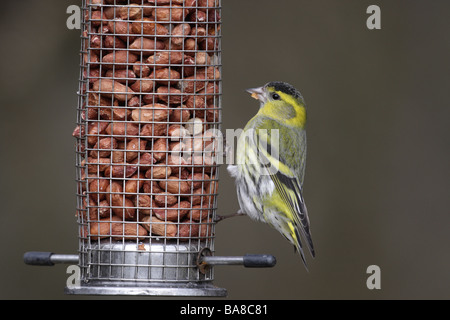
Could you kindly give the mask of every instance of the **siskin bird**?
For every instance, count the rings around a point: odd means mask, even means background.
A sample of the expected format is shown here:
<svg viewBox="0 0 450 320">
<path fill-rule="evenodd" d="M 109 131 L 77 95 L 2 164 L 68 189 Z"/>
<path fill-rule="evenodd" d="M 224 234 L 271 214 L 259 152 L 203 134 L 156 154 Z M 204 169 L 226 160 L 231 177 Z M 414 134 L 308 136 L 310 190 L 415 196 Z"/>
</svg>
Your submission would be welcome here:
<svg viewBox="0 0 450 320">
<path fill-rule="evenodd" d="M 265 222 L 272 226 L 291 242 L 299 253 L 307 268 L 301 237 L 303 238 L 313 258 L 315 253 L 311 236 L 309 219 L 302 191 L 304 178 L 307 146 L 305 126 L 306 122 L 306 107 L 302 96 L 299 91 L 289 84 L 282 82 L 271 82 L 262 87 L 246 90 L 256 99 L 260 101 L 260 110 L 247 124 L 237 142 L 236 163 L 227 167 L 231 176 L 235 178 L 240 209 L 239 214 L 246 214 L 254 220 Z"/>
</svg>

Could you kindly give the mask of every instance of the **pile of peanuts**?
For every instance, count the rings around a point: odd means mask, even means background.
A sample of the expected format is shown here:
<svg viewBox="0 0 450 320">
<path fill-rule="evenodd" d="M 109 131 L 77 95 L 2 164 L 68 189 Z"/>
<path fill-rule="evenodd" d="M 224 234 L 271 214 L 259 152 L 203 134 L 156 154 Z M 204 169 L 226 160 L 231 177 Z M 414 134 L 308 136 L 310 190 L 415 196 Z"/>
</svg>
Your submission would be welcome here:
<svg viewBox="0 0 450 320">
<path fill-rule="evenodd" d="M 212 129 L 217 129 L 219 124 L 219 88 L 221 80 L 219 47 L 220 39 L 220 9 L 216 0 L 86 0 L 82 48 L 82 63 L 80 87 L 79 120 L 73 136 L 77 138 L 78 194 L 78 216 L 82 238 L 124 240 L 141 240 L 152 237 L 162 237 L 186 240 L 212 237 L 213 212 L 218 185 L 217 168 L 212 150 L 216 147 Z"/>
</svg>

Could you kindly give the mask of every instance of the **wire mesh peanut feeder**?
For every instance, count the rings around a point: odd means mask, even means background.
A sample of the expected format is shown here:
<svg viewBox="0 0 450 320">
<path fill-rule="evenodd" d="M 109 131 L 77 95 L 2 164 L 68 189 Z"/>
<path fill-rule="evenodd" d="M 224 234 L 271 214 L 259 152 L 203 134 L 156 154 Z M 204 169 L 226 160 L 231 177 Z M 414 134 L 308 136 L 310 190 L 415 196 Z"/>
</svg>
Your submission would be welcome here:
<svg viewBox="0 0 450 320">
<path fill-rule="evenodd" d="M 27 253 L 25 259 L 30 264 L 78 263 L 81 272 L 80 286 L 65 289 L 68 294 L 117 294 L 207 296 L 225 296 L 227 290 L 213 286 L 214 275 L 212 266 L 218 264 L 243 264 L 247 266 L 272 266 L 275 260 L 270 256 L 214 257 L 215 225 L 219 175 L 219 166 L 216 160 L 222 149 L 220 136 L 222 111 L 221 20 L 221 0 L 84 0 L 79 97 L 77 127 L 73 134 L 76 139 L 77 205 L 76 215 L 79 227 L 79 255 L 64 256 L 41 253 Z"/>
</svg>

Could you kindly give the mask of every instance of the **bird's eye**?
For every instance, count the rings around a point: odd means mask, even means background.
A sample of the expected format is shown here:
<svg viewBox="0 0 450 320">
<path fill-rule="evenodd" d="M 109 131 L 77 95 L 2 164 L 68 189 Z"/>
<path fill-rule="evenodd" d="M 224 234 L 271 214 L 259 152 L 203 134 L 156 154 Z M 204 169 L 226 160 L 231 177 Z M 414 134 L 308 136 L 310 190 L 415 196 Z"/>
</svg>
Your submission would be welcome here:
<svg viewBox="0 0 450 320">
<path fill-rule="evenodd" d="M 273 93 L 272 96 L 273 100 L 280 100 L 281 98 L 277 93 Z"/>
</svg>

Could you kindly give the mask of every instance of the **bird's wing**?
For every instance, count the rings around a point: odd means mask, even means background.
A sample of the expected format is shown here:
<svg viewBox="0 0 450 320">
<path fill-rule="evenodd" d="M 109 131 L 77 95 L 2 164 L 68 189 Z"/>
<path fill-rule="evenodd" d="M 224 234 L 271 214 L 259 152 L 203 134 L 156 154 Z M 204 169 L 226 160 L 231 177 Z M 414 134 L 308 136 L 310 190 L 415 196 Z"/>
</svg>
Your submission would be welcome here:
<svg viewBox="0 0 450 320">
<path fill-rule="evenodd" d="M 266 175 L 268 175 L 274 183 L 277 192 L 281 199 L 281 204 L 277 204 L 279 208 L 291 224 L 288 223 L 292 237 L 296 240 L 296 247 L 304 260 L 300 234 L 303 236 L 312 255 L 314 258 L 315 253 L 311 236 L 309 224 L 309 219 L 306 206 L 302 194 L 302 185 L 298 177 L 298 169 L 287 165 L 285 160 L 280 154 L 280 146 L 269 138 L 270 137 L 264 133 L 257 134 L 260 141 L 267 146 L 262 147 L 260 144 L 260 158 Z M 300 166 L 304 166 L 304 160 Z M 300 151 L 297 148 L 296 152 Z"/>
<path fill-rule="evenodd" d="M 308 247 L 313 257 L 315 256 L 315 253 L 311 235 L 309 219 L 307 209 L 302 194 L 302 190 L 300 185 L 298 179 L 287 176 L 280 172 L 279 172 L 274 175 L 270 175 L 275 184 L 276 189 L 285 203 L 287 204 L 289 210 L 287 212 L 289 219 L 295 221 L 291 228 L 294 228 L 295 237 L 299 244 L 301 248 L 300 233 L 306 241 Z"/>
</svg>

